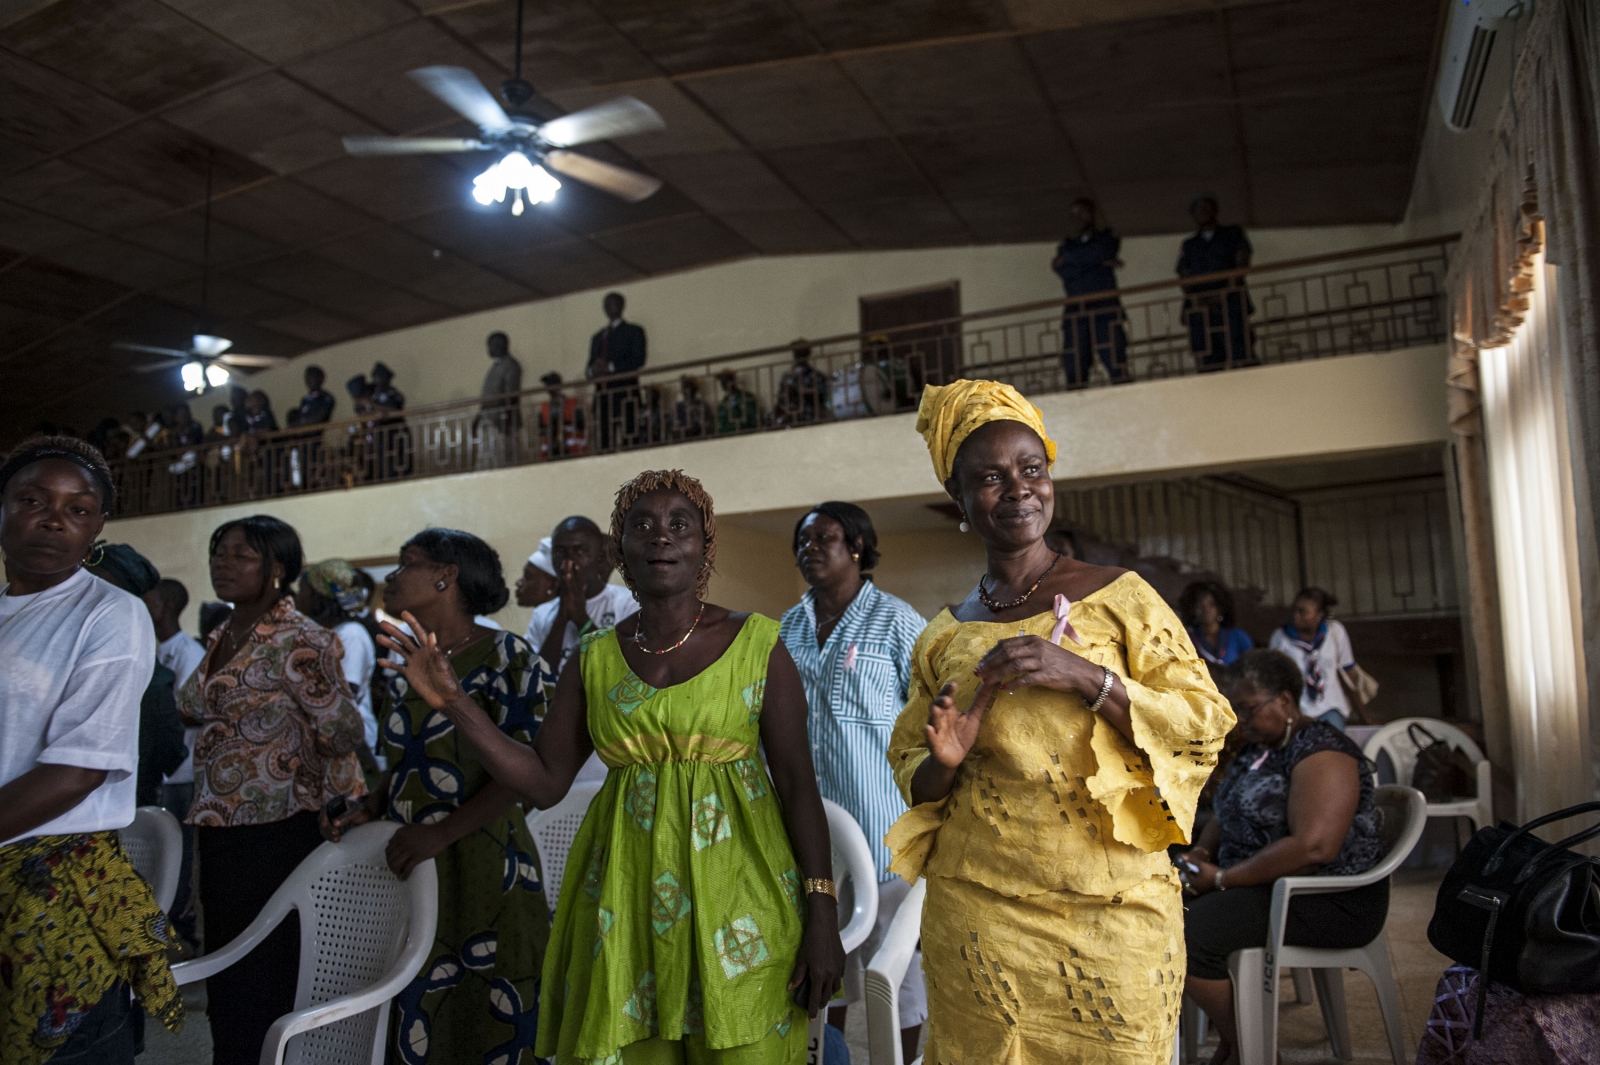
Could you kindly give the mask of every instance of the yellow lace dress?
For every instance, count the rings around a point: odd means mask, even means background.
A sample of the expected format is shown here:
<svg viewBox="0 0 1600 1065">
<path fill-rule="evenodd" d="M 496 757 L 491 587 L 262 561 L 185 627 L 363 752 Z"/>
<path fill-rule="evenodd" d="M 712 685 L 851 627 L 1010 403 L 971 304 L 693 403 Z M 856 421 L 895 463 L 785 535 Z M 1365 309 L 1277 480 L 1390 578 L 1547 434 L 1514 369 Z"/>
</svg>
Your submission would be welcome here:
<svg viewBox="0 0 1600 1065">
<path fill-rule="evenodd" d="M 1173 612 L 1144 580 L 1129 572 L 1071 607 L 1070 621 L 1084 643 L 1063 645 L 1119 675 L 1128 693 L 1136 746 L 1088 709 L 1078 695 L 1029 686 L 997 697 L 947 799 L 913 806 L 887 834 L 896 873 L 929 879 L 921 935 L 931 1024 L 924 1059 L 931 1065 L 990 1062 L 1006 1065 L 1164 1063 L 1170 1059 L 1185 969 L 1180 888 L 1165 848 L 1188 841 L 1199 794 L 1235 719 Z M 1019 622 L 958 622 L 945 610 L 929 624 L 916 643 L 909 701 L 894 729 L 888 756 L 908 804 L 912 774 L 924 758 L 928 704 L 945 683 L 955 681 L 957 706 L 968 705 L 978 685 L 972 668 L 998 640 L 1023 632 L 1049 639 L 1055 618 L 1047 612 Z"/>
</svg>

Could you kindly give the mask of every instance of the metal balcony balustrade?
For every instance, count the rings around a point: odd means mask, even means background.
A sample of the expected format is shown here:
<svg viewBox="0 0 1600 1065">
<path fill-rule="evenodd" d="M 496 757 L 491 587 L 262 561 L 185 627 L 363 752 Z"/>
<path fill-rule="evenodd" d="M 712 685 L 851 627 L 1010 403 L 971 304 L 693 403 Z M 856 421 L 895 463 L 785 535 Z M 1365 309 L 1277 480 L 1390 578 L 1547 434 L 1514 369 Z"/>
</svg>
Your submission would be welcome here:
<svg viewBox="0 0 1600 1065">
<path fill-rule="evenodd" d="M 119 516 L 137 516 L 653 447 L 670 443 L 784 429 L 915 410 L 923 385 L 966 377 L 1003 380 L 1033 395 L 1441 343 L 1448 329 L 1443 282 L 1454 235 L 1287 261 L 1064 299 L 1006 307 L 874 333 L 819 338 L 798 352 L 790 344 L 705 358 L 501 397 L 373 413 L 328 424 L 225 439 L 197 447 L 149 453 L 115 463 Z"/>
</svg>

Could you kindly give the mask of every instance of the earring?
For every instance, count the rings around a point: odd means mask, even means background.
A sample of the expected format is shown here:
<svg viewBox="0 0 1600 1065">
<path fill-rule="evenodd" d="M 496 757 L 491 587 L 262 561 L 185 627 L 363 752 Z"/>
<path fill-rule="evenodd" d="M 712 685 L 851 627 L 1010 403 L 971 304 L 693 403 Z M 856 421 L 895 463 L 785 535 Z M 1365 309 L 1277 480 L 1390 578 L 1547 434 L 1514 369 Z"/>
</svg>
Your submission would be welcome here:
<svg viewBox="0 0 1600 1065">
<path fill-rule="evenodd" d="M 851 557 L 853 561 L 860 561 L 860 554 L 852 551 Z"/>
<path fill-rule="evenodd" d="M 960 523 L 959 528 L 960 532 L 966 533 L 970 532 L 970 525 L 964 518 Z"/>
<path fill-rule="evenodd" d="M 99 566 L 104 560 L 105 541 L 99 541 L 93 544 L 89 557 L 84 561 L 84 565 L 91 568 Z"/>
<path fill-rule="evenodd" d="M 441 580 L 437 582 L 435 586 L 438 591 L 442 592 L 446 589 L 447 585 L 445 581 Z"/>
</svg>

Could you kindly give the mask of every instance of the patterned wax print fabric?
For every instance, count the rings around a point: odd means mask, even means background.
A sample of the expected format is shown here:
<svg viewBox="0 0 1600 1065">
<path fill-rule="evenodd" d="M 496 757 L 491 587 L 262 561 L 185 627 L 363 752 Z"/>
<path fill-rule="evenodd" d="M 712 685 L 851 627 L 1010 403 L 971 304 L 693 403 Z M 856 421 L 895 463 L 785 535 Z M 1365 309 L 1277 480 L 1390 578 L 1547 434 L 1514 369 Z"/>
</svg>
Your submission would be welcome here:
<svg viewBox="0 0 1600 1065">
<path fill-rule="evenodd" d="M 609 771 L 572 844 L 546 966 L 538 1051 L 564 1065 L 658 1060 L 651 1047 L 658 1042 L 679 1043 L 691 1062 L 798 1064 L 805 1055 L 806 1015 L 789 1001 L 787 989 L 804 924 L 801 881 L 776 796 L 759 753 L 759 726 L 769 658 L 778 639 L 778 622 L 752 613 L 725 654 L 695 678 L 662 690 L 647 685 L 628 667 L 613 629 L 586 634 L 580 649 L 589 734 Z"/>
<path fill-rule="evenodd" d="M 521 805 L 513 804 L 494 821 L 453 844 L 434 858 L 438 887 L 438 923 L 433 952 L 414 980 L 394 999 L 391 1060 L 406 1064 L 531 1065 L 538 1015 L 539 978 L 549 931 L 549 913 L 536 852 Z M 462 740 L 452 724 L 396 676 L 389 682 L 383 735 L 389 767 L 388 818 L 403 824 L 427 824 L 443 820 L 492 781 L 471 745 Z M 451 662 L 465 692 L 511 739 L 530 745 L 546 711 L 537 655 L 520 636 L 499 632 L 459 652 Z"/>
<path fill-rule="evenodd" d="M 130 985 L 143 1008 L 173 1032 L 182 1028 L 184 1005 L 166 962 L 169 927 L 147 884 L 135 871 L 114 831 L 85 834 L 30 837 L 0 848 L 0 1060 L 9 1065 L 37 1065 L 48 1060 L 71 1036 L 89 1012 L 119 981 Z"/>
<path fill-rule="evenodd" d="M 1030 686 L 997 696 L 946 800 L 913 806 L 888 835 L 896 873 L 929 878 L 922 928 L 930 1023 L 925 1059 L 929 1065 L 980 1061 L 1024 1065 L 1063 1061 L 1152 1065 L 1169 1061 L 1185 973 L 1180 888 L 1165 848 L 1188 840 L 1200 791 L 1235 720 L 1172 610 L 1137 574 L 1127 573 L 1071 606 L 1069 617 L 1081 643 L 1062 636 L 1066 648 L 1116 673 L 1128 693 L 1133 745 L 1074 694 Z M 924 757 L 928 705 L 946 682 L 955 682 L 957 706 L 969 705 L 979 684 L 972 668 L 998 640 L 1024 633 L 1049 640 L 1056 618 L 1049 611 L 1017 623 L 958 622 L 945 610 L 927 626 L 913 653 L 913 687 L 890 744 L 889 758 L 908 803 L 912 776 Z"/>
<path fill-rule="evenodd" d="M 286 596 L 262 616 L 251 632 L 246 646 L 220 667 L 212 659 L 225 626 L 218 626 L 208 639 L 206 657 L 177 694 L 178 709 L 185 725 L 199 729 L 193 752 L 195 793 L 187 823 L 209 827 L 256 825 L 284 820 L 302 811 L 318 812 L 336 795 L 359 798 L 367 792 L 355 751 L 365 742 L 362 723 L 342 672 L 343 647 L 336 635 L 301 614 Z"/>
</svg>

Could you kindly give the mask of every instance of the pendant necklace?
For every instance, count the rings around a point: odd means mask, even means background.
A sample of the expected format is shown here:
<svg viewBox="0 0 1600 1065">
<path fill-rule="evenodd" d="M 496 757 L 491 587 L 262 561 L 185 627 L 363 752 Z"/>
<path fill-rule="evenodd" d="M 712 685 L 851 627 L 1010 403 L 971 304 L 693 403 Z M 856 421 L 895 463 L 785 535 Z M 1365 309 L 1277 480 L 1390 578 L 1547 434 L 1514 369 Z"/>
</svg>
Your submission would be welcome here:
<svg viewBox="0 0 1600 1065">
<path fill-rule="evenodd" d="M 659 656 L 675 651 L 683 645 L 693 634 L 703 613 L 705 603 L 701 601 L 696 616 L 684 636 L 671 646 L 659 651 L 646 647 L 643 642 L 642 614 L 638 625 L 631 639 L 632 643 L 648 653 Z"/>
<path fill-rule="evenodd" d="M 979 579 L 978 592 L 980 600 L 987 609 L 996 614 L 1019 606 L 1025 603 L 1038 588 L 1043 581 L 1053 570 L 1062 558 L 1061 554 L 1057 553 L 1049 565 L 1023 594 L 1007 603 L 1000 603 L 991 596 L 984 585 L 987 575 Z"/>
</svg>

